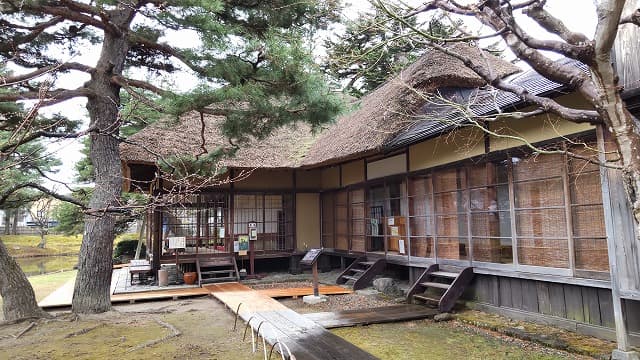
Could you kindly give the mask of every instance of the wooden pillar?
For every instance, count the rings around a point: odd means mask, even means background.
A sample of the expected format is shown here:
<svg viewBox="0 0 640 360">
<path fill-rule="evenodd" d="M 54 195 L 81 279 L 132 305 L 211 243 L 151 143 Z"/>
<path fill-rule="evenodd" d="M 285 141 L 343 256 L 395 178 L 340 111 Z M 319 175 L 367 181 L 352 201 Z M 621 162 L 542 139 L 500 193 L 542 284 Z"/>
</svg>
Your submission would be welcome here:
<svg viewBox="0 0 640 360">
<path fill-rule="evenodd" d="M 625 320 L 625 315 L 620 294 L 620 277 L 618 265 L 618 260 L 629 262 L 636 261 L 630 256 L 623 256 L 622 259 L 617 259 L 618 248 L 624 251 L 624 242 L 635 241 L 634 225 L 621 176 L 621 171 L 600 167 L 603 203 L 607 240 L 611 282 L 612 297 L 617 345 L 617 351 L 625 353 L 631 351 L 628 339 L 628 332 Z M 607 149 L 605 145 L 606 133 L 602 126 L 597 126 L 597 135 L 600 162 L 604 162 L 607 157 L 605 153 Z M 625 358 L 615 356 L 613 358 Z M 637 272 L 634 276 L 639 276 Z"/>
<path fill-rule="evenodd" d="M 313 279 L 313 288 L 314 296 L 319 296 L 318 281 L 319 281 L 318 276 L 318 262 L 317 260 L 313 263 L 312 267 Z"/>
</svg>

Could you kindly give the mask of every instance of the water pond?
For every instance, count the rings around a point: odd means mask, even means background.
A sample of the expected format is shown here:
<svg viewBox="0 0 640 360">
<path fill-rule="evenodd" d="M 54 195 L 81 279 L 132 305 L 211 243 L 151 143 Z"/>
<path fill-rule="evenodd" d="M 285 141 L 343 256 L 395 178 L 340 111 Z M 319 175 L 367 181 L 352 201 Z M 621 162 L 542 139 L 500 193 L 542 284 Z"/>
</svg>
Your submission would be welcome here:
<svg viewBox="0 0 640 360">
<path fill-rule="evenodd" d="M 20 258 L 16 259 L 18 263 L 27 276 L 31 276 L 55 272 L 65 270 L 63 271 L 72 270 L 78 261 L 78 255 L 73 255 L 71 256 L 57 256 L 35 257 Z"/>
</svg>

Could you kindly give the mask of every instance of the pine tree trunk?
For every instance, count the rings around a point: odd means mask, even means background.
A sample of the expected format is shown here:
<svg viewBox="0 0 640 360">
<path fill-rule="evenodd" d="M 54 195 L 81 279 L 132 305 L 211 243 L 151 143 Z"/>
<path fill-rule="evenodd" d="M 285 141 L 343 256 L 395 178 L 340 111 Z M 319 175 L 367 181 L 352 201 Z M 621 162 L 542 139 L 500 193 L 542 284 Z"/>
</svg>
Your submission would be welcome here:
<svg viewBox="0 0 640 360">
<path fill-rule="evenodd" d="M 11 222 L 10 220 L 11 214 L 11 210 L 9 209 L 5 209 L 4 212 L 4 233 L 5 235 L 9 235 L 10 233 L 10 226 Z"/>
<path fill-rule="evenodd" d="M 4 319 L 8 321 L 26 318 L 35 318 L 48 316 L 49 315 L 38 307 L 33 289 L 27 278 L 15 260 L 11 257 L 2 241 L 0 239 L 0 295 L 3 300 L 3 309 Z"/>
<path fill-rule="evenodd" d="M 113 76 L 121 75 L 128 47 L 125 30 L 121 36 L 105 32 L 102 50 L 96 68 L 88 85 L 95 95 L 88 98 L 87 107 L 90 117 L 90 127 L 96 128 L 98 132 L 92 132 L 90 140 L 90 159 L 94 167 L 95 185 L 89 204 L 90 213 L 85 216 L 85 229 L 79 257 L 78 275 L 73 294 L 72 308 L 75 313 L 99 313 L 111 310 L 110 291 L 112 268 L 112 257 L 116 218 L 108 209 L 118 205 L 122 189 L 122 176 L 118 141 L 113 135 L 119 135 L 120 122 L 119 115 L 120 99 L 119 95 L 120 87 L 111 81 Z M 126 29 L 133 17 L 133 10 L 128 9 L 109 12 L 111 22 L 121 29 Z"/>
</svg>

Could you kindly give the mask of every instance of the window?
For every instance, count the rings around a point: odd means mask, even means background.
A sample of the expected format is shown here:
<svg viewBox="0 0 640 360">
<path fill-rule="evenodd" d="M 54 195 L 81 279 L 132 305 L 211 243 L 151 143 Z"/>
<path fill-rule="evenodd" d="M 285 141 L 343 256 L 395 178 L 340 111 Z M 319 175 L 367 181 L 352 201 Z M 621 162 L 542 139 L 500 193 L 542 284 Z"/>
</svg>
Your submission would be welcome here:
<svg viewBox="0 0 640 360">
<path fill-rule="evenodd" d="M 604 214 L 602 202 L 602 195 L 598 165 L 581 159 L 571 158 L 569 162 L 569 185 L 571 197 L 571 209 L 573 238 L 575 253 L 575 263 L 576 269 L 594 271 L 609 271 L 608 252 L 604 221 Z M 575 147 L 570 150 L 586 157 L 597 158 L 596 150 L 592 150 L 596 144 L 589 144 L 592 149 Z"/>
<path fill-rule="evenodd" d="M 363 189 L 359 189 L 355 190 L 351 190 L 349 194 L 350 201 L 351 221 L 351 251 L 364 252 L 365 250 L 365 237 L 366 233 L 365 228 L 365 202 L 364 195 L 365 193 Z"/>
<path fill-rule="evenodd" d="M 293 249 L 293 220 L 292 215 L 293 211 L 292 196 L 288 194 L 236 194 L 234 197 L 234 235 L 248 234 L 248 224 L 253 221 L 257 223 L 258 238 L 254 245 L 255 251 L 265 251 L 288 250 Z"/>
<path fill-rule="evenodd" d="M 518 258 L 520 264 L 561 268 L 567 268 L 569 264 L 567 221 L 565 214 L 565 200 L 562 174 L 565 164 L 563 155 L 546 155 L 544 156 L 532 156 L 524 158 L 512 157 L 514 184 L 515 204 L 514 208 L 517 240 L 518 244 Z"/>
<path fill-rule="evenodd" d="M 409 217 L 411 252 L 412 256 L 425 257 L 434 257 L 433 229 L 432 196 L 433 195 L 431 178 L 430 174 L 425 176 L 415 177 L 409 180 L 408 198 L 409 208 Z"/>
<path fill-rule="evenodd" d="M 349 231 L 348 196 L 348 190 L 343 190 L 335 193 L 335 225 L 336 249 L 345 250 L 349 250 Z"/>
<path fill-rule="evenodd" d="M 490 162 L 472 166 L 468 168 L 468 176 L 469 182 L 471 241 L 473 249 L 473 260 L 477 261 L 499 263 L 513 263 L 513 258 L 510 209 L 507 161 L 494 163 Z"/>
<path fill-rule="evenodd" d="M 466 178 L 464 168 L 440 170 L 433 174 L 434 204 L 435 225 L 437 244 L 437 257 L 445 259 L 468 259 L 468 231 L 467 217 L 468 195 L 466 189 Z"/>
<path fill-rule="evenodd" d="M 162 224 L 163 254 L 171 252 L 168 241 L 168 237 L 185 237 L 186 243 L 185 253 L 206 253 L 229 252 L 227 228 L 228 217 L 227 194 L 210 194 L 194 195 L 189 197 L 181 204 L 162 210 Z"/>
</svg>

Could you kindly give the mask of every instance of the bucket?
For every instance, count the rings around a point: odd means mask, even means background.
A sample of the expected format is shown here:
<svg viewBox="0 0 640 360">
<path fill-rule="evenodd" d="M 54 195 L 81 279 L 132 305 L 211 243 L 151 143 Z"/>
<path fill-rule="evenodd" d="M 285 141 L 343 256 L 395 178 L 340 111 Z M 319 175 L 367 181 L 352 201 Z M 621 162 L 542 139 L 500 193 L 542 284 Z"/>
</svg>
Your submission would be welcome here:
<svg viewBox="0 0 640 360">
<path fill-rule="evenodd" d="M 168 272 L 165 270 L 158 270 L 158 286 L 165 287 L 163 286 L 168 286 Z"/>
</svg>

